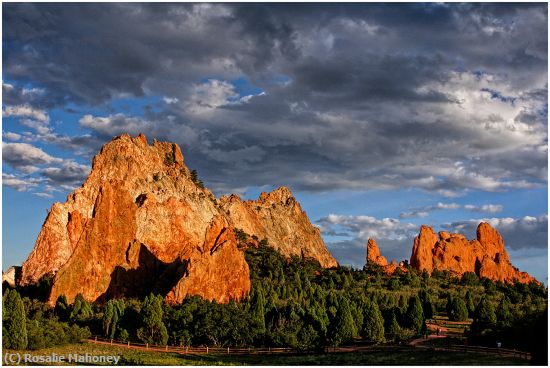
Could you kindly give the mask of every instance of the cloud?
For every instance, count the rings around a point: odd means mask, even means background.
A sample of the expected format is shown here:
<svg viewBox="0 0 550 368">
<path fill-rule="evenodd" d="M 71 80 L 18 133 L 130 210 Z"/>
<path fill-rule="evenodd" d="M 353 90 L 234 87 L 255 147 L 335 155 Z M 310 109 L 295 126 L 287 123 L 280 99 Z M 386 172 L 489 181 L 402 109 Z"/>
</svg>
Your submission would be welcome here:
<svg viewBox="0 0 550 368">
<path fill-rule="evenodd" d="M 47 113 L 42 110 L 38 110 L 28 105 L 22 105 L 20 106 L 5 106 L 2 112 L 3 117 L 29 117 L 39 122 L 47 123 L 49 121 L 49 117 Z"/>
<path fill-rule="evenodd" d="M 3 132 L 3 137 L 8 140 L 13 141 L 17 141 L 21 139 L 21 135 L 17 133 L 11 132 Z"/>
<path fill-rule="evenodd" d="M 15 169 L 19 169 L 25 171 L 25 168 L 33 167 L 34 165 L 38 165 L 54 163 L 58 163 L 62 161 L 61 159 L 51 156 L 38 147 L 25 143 L 7 143 L 3 142 L 2 147 L 2 154 L 3 160 Z"/>
<path fill-rule="evenodd" d="M 389 218 L 378 219 L 374 217 L 364 215 L 354 216 L 331 214 L 316 221 L 320 228 L 323 236 L 348 236 L 348 239 L 331 241 L 327 241 L 327 246 L 333 255 L 343 264 L 352 265 L 357 268 L 361 268 L 365 264 L 366 248 L 366 243 L 369 238 L 374 238 L 377 242 L 383 255 L 390 260 L 392 259 L 397 260 L 408 259 L 412 244 L 412 240 L 420 227 L 414 224 L 402 222 L 397 219 Z"/>
<path fill-rule="evenodd" d="M 7 4 L 4 18 L 7 53 L 3 71 L 10 83 L 5 85 L 13 105 L 103 107 L 122 97 L 164 97 L 157 110 L 145 110 L 142 117 L 100 112 L 85 115 L 80 122 L 98 142 L 125 131 L 135 135 L 140 131 L 157 138 L 177 141 L 210 186 L 230 188 L 286 184 L 297 190 L 318 191 L 416 188 L 453 198 L 472 190 L 495 192 L 547 186 L 547 5 L 541 4 L 304 4 L 297 6 L 266 4 L 71 4 Z M 25 94 L 21 86 L 30 79 L 33 87 Z M 245 81 L 253 92 L 241 86 L 236 80 Z M 93 40 L 82 35 L 94 32 Z"/>
<path fill-rule="evenodd" d="M 402 219 L 407 218 L 414 218 L 418 217 L 422 218 L 428 216 L 430 212 L 441 210 L 454 210 L 463 209 L 474 212 L 497 213 L 503 211 L 503 206 L 494 204 L 485 204 L 480 206 L 468 204 L 462 205 L 455 203 L 446 203 L 438 202 L 437 204 L 428 206 L 417 207 L 411 208 L 409 211 L 403 212 L 398 216 Z"/>
<path fill-rule="evenodd" d="M 465 205 L 464 208 L 470 211 L 476 212 L 495 213 L 502 212 L 504 206 L 500 205 L 490 204 L 486 204 L 481 206 L 469 205 Z"/>
<path fill-rule="evenodd" d="M 135 135 L 139 134 L 141 132 L 148 131 L 152 124 L 140 118 L 134 117 L 128 117 L 121 113 L 116 114 L 103 117 L 96 117 L 88 114 L 83 116 L 79 121 L 79 122 L 82 127 L 89 128 L 102 135 L 110 137 L 124 133 Z"/>
<path fill-rule="evenodd" d="M 50 180 L 54 184 L 70 186 L 75 186 L 79 185 L 84 182 L 84 181 L 90 172 L 90 166 L 86 165 L 79 164 L 73 161 L 66 161 L 59 167 L 49 167 L 42 170 L 42 175 Z"/>
<path fill-rule="evenodd" d="M 33 178 L 29 178 L 19 177 L 15 175 L 11 174 L 3 173 L 2 176 L 2 185 L 10 187 L 16 190 L 21 192 L 26 191 L 39 185 L 40 180 Z"/>
</svg>

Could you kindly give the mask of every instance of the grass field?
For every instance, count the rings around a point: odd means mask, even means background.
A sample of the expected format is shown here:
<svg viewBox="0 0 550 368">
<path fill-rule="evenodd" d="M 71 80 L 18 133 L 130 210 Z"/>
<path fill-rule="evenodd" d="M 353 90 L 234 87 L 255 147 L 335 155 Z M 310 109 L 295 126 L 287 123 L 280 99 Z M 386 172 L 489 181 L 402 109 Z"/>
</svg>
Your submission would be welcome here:
<svg viewBox="0 0 550 368">
<path fill-rule="evenodd" d="M 351 352 L 324 354 L 276 355 L 229 356 L 225 355 L 180 355 L 176 353 L 166 353 L 131 350 L 120 347 L 87 343 L 25 352 L 34 355 L 50 355 L 54 353 L 60 355 L 77 354 L 104 355 L 117 355 L 121 357 L 119 364 L 134 365 L 528 365 L 528 361 L 517 359 L 497 357 L 471 353 L 445 352 L 435 352 L 409 347 L 403 347 L 387 348 L 383 351 L 369 352 Z"/>
</svg>

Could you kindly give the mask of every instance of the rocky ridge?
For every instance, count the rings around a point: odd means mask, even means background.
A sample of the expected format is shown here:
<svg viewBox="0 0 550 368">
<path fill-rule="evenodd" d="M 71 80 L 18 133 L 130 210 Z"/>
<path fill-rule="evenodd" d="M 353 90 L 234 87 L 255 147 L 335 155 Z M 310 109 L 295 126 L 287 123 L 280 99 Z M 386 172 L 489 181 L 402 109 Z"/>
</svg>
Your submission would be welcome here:
<svg viewBox="0 0 550 368">
<path fill-rule="evenodd" d="M 336 260 L 331 256 L 321 238 L 319 230 L 311 224 L 288 188 L 282 187 L 270 193 L 262 193 L 257 201 L 242 201 L 234 195 L 218 199 L 207 189 L 197 183 L 186 166 L 180 149 L 176 144 L 154 140 L 151 146 L 143 134 L 134 138 L 124 134 L 105 144 L 93 160 L 91 172 L 83 185 L 68 196 L 65 203 L 55 203 L 49 211 L 32 252 L 22 266 L 21 285 L 33 284 L 45 276 L 53 276 L 50 303 L 63 293 L 70 303 L 79 292 L 88 300 L 99 300 L 123 296 L 140 296 L 152 291 L 164 294 L 169 302 L 181 302 L 186 295 L 200 295 L 207 299 L 225 302 L 248 295 L 250 283 L 248 266 L 234 232 L 234 227 L 260 239 L 268 238 L 269 244 L 286 256 L 297 255 L 316 259 L 325 267 L 337 266 Z"/>
<path fill-rule="evenodd" d="M 463 235 L 441 231 L 436 235 L 432 228 L 423 225 L 420 229 L 420 233 L 414 240 L 410 262 L 411 266 L 420 271 L 426 270 L 430 274 L 435 270 L 447 270 L 458 276 L 470 271 L 481 277 L 485 277 L 496 281 L 529 283 L 535 279 L 525 272 L 521 272 L 511 264 L 504 246 L 504 242 L 499 232 L 486 222 L 482 222 L 478 225 L 476 239 L 469 240 Z"/>
<path fill-rule="evenodd" d="M 476 239 L 468 240 L 463 234 L 454 234 L 441 230 L 437 235 L 430 226 L 422 225 L 419 234 L 414 238 L 410 262 L 410 266 L 419 271 L 426 271 L 431 274 L 435 270 L 447 270 L 459 277 L 468 271 L 474 273 L 481 277 L 485 277 L 495 281 L 528 283 L 536 280 L 527 273 L 520 271 L 510 263 L 509 257 L 505 249 L 503 240 L 499 232 L 486 222 L 478 224 Z M 380 255 L 380 251 L 374 239 L 368 239 L 367 246 L 367 264 L 375 264 L 381 267 L 386 274 L 393 274 L 398 267 L 405 272 L 407 268 L 393 261 L 389 265 L 384 257 Z"/>
</svg>

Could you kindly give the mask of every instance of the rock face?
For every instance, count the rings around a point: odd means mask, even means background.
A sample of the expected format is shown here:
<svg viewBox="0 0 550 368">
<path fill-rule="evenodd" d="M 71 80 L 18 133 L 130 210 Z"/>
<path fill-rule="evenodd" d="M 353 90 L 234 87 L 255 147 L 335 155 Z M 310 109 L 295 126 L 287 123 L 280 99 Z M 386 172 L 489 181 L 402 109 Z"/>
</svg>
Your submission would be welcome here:
<svg viewBox="0 0 550 368">
<path fill-rule="evenodd" d="M 369 238 L 367 242 L 367 264 L 376 264 L 383 267 L 388 265 L 387 261 L 385 257 L 381 256 L 379 249 L 375 240 L 371 238 Z"/>
<path fill-rule="evenodd" d="M 5 283 L 11 287 L 15 287 L 16 281 L 16 267 L 12 266 L 8 268 L 6 272 L 2 272 L 2 283 L 4 286 L 4 282 Z"/>
<path fill-rule="evenodd" d="M 22 266 L 21 285 L 33 284 L 45 276 L 53 276 L 50 303 L 63 293 L 70 303 L 79 292 L 88 300 L 103 300 L 119 296 L 138 297 L 152 292 L 161 293 L 171 302 L 181 302 L 187 294 L 200 295 L 206 299 L 224 302 L 246 296 L 250 289 L 249 269 L 232 228 L 241 229 L 261 239 L 266 237 L 271 245 L 287 256 L 295 255 L 315 258 L 325 267 L 338 265 L 323 243 L 318 229 L 313 227 L 288 188 L 280 188 L 271 193 L 263 193 L 257 201 L 242 201 L 236 196 L 225 197 L 219 200 L 207 189 L 194 181 L 178 146 L 171 143 L 155 141 L 150 146 L 143 135 L 133 138 L 122 134 L 105 145 L 93 160 L 91 173 L 82 186 L 69 195 L 66 202 L 53 205 L 44 223 L 32 252 Z"/>
<path fill-rule="evenodd" d="M 241 201 L 239 197 L 235 195 L 221 197 L 220 202 L 221 206 L 229 218 L 233 226 L 243 230 L 246 234 L 254 235 L 260 239 L 268 239 L 269 243 L 281 253 L 287 256 L 296 255 L 316 259 L 324 267 L 337 267 L 337 263 L 327 249 L 321 237 L 320 230 L 316 227 L 312 226 L 307 216 L 288 188 L 282 187 L 270 193 L 261 193 L 258 200 Z"/>
<path fill-rule="evenodd" d="M 477 228 L 477 238 L 469 241 L 466 237 L 460 234 L 451 234 L 442 230 L 437 236 L 432 228 L 423 225 L 420 229 L 420 233 L 414 240 L 410 262 L 411 266 L 420 271 L 425 270 L 430 273 L 436 270 L 447 270 L 457 275 L 461 275 L 467 272 L 474 272 L 480 277 L 486 277 L 495 281 L 528 283 L 534 280 L 528 273 L 521 272 L 510 263 L 509 257 L 504 247 L 504 242 L 499 232 L 483 221 Z"/>
</svg>

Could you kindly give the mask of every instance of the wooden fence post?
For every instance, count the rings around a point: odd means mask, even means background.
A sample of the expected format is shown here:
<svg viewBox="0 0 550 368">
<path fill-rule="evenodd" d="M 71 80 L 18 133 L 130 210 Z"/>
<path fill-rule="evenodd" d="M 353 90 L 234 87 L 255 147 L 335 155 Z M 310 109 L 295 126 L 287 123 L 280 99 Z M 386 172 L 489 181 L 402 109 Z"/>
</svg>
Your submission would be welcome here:
<svg viewBox="0 0 550 368">
<path fill-rule="evenodd" d="M 165 350 L 166 351 L 168 351 L 168 345 L 166 345 Z"/>
<path fill-rule="evenodd" d="M 209 349 L 207 345 L 206 350 L 206 354 L 208 354 Z"/>
<path fill-rule="evenodd" d="M 97 344 L 97 336 L 95 336 L 95 341 L 93 342 Z"/>
<path fill-rule="evenodd" d="M 110 343 L 112 346 L 113 342 L 113 339 L 110 339 Z"/>
<path fill-rule="evenodd" d="M 189 346 L 186 346 L 186 353 L 187 355 L 188 351 Z"/>
<path fill-rule="evenodd" d="M 130 347 L 130 341 L 127 342 L 128 347 Z"/>
<path fill-rule="evenodd" d="M 148 351 L 149 347 L 149 345 L 147 342 L 146 344 L 146 348 Z"/>
<path fill-rule="evenodd" d="M 230 352 L 230 348 L 228 346 L 227 348 L 227 354 L 231 353 Z"/>
</svg>

